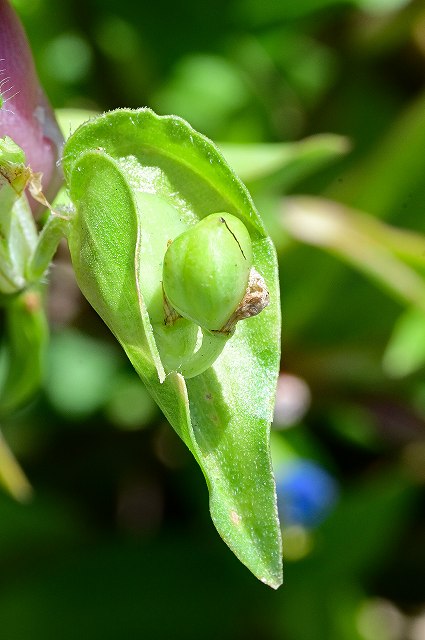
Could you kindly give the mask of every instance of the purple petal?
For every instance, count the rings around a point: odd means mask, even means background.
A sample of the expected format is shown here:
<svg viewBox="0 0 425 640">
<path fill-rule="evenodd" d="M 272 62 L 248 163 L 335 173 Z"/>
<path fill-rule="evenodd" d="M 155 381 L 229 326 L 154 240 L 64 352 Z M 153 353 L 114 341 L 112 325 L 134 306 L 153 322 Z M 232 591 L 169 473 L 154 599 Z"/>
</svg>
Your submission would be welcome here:
<svg viewBox="0 0 425 640">
<path fill-rule="evenodd" d="M 62 176 L 57 164 L 60 155 L 63 139 L 50 106 L 39 83 L 28 42 L 21 23 L 7 0 L 0 0 L 0 93 L 4 102 L 0 112 L 0 137 L 8 135 L 25 150 L 27 161 L 32 170 L 43 174 L 43 188 L 48 199 L 53 200 L 61 184 Z M 32 209 L 36 209 L 40 205 L 31 200 Z"/>
</svg>

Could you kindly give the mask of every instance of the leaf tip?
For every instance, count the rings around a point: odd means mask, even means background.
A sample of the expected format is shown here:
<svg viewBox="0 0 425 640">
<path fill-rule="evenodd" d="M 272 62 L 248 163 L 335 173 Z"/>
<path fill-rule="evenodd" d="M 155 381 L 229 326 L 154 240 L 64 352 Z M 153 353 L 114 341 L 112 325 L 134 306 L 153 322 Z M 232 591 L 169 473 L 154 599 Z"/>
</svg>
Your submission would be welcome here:
<svg viewBox="0 0 425 640">
<path fill-rule="evenodd" d="M 272 577 L 261 577 L 259 578 L 261 582 L 275 590 L 277 590 L 283 583 L 283 576 L 281 572 L 280 574 Z"/>
</svg>

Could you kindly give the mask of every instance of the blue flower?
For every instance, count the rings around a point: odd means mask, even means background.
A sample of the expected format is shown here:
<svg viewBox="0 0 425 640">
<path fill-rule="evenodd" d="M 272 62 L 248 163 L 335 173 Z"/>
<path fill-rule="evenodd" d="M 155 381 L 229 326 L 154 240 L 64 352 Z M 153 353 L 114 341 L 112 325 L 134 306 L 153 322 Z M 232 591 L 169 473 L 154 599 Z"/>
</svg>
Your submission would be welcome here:
<svg viewBox="0 0 425 640">
<path fill-rule="evenodd" d="M 279 512 L 282 524 L 287 525 L 301 525 L 308 528 L 313 527 L 323 521 L 334 505 L 338 496 L 338 485 L 333 477 L 317 463 L 303 459 L 299 459 L 279 468 L 276 473 L 278 505 Z"/>
</svg>

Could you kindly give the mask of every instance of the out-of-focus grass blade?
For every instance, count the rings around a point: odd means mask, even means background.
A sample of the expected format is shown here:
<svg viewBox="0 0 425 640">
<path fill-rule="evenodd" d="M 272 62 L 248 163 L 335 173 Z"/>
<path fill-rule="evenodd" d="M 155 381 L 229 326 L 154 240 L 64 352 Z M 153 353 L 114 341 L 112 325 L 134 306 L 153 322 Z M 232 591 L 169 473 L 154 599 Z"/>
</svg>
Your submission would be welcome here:
<svg viewBox="0 0 425 640">
<path fill-rule="evenodd" d="M 349 140 L 342 136 L 331 134 L 319 134 L 297 142 L 287 143 L 239 144 L 224 144 L 220 145 L 225 157 L 242 180 L 250 184 L 268 179 L 286 190 L 296 182 L 316 171 L 335 159 L 348 152 L 350 148 Z"/>
<path fill-rule="evenodd" d="M 0 485 L 18 501 L 24 502 L 30 499 L 32 495 L 32 488 L 24 473 L 0 432 Z"/>
<path fill-rule="evenodd" d="M 403 302 L 417 307 L 425 312 L 425 281 L 420 274 L 399 258 L 394 251 L 396 231 L 366 215 L 329 201 L 306 197 L 295 197 L 286 199 L 286 209 L 282 215 L 282 225 L 295 238 L 302 242 L 327 249 L 376 281 L 390 293 Z M 408 247 L 415 237 L 420 246 L 420 237 L 401 232 L 399 236 L 400 241 L 406 238 Z"/>
<path fill-rule="evenodd" d="M 266 0 L 260 3 L 253 0 L 239 0 L 235 6 L 235 18 L 250 26 L 262 26 L 280 21 L 291 20 L 308 16 L 328 8 L 337 8 L 342 5 L 345 6 L 350 5 L 355 6 L 372 13 L 382 14 L 390 11 L 394 11 L 404 6 L 408 0 L 351 0 L 351 2 L 344 0 L 304 0 L 296 2 L 276 2 L 276 0 Z"/>
<path fill-rule="evenodd" d="M 355 208 L 366 211 L 381 217 L 390 217 L 400 209 L 411 191 L 422 182 L 425 174 L 425 95 L 423 95 L 404 112 L 385 137 L 374 149 L 368 158 L 364 159 L 340 181 L 327 191 L 326 196 L 343 202 Z"/>
<path fill-rule="evenodd" d="M 59 126 L 65 139 L 66 139 L 81 125 L 85 122 L 98 115 L 97 112 L 84 109 L 62 108 L 64 109 L 57 109 L 55 113 Z"/>
<path fill-rule="evenodd" d="M 383 364 L 385 370 L 387 374 L 395 378 L 401 378 L 413 373 L 425 364 L 425 316 L 424 312 L 415 308 L 410 308 L 403 314 L 395 325 L 392 335 L 384 355 Z"/>
</svg>

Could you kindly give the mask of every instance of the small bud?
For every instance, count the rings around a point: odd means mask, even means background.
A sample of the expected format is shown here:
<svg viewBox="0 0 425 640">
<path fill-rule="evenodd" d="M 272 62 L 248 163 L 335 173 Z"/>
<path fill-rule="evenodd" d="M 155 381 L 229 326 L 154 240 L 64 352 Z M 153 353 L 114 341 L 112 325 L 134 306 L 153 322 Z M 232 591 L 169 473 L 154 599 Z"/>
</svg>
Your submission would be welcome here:
<svg viewBox="0 0 425 640">
<path fill-rule="evenodd" d="M 206 217 L 176 238 L 169 246 L 165 255 L 163 271 L 163 286 L 167 302 L 182 316 L 192 321 L 204 329 L 230 334 L 238 320 L 255 314 L 248 311 L 246 303 L 242 313 L 237 312 L 248 293 L 252 263 L 252 249 L 250 236 L 248 230 L 240 219 L 228 213 L 215 213 Z"/>
<path fill-rule="evenodd" d="M 4 138 L 0 138 L 0 190 L 4 185 L 10 188 L 15 198 L 19 197 L 24 189 L 25 189 L 30 178 L 30 171 L 25 164 L 25 155 L 22 149 L 9 137 L 5 136 Z M 5 208 L 4 203 L 0 197 L 3 210 Z"/>
<path fill-rule="evenodd" d="M 26 160 L 24 152 L 10 137 L 6 136 L 4 138 L 0 138 L 0 166 L 4 164 L 24 165 Z"/>
</svg>

